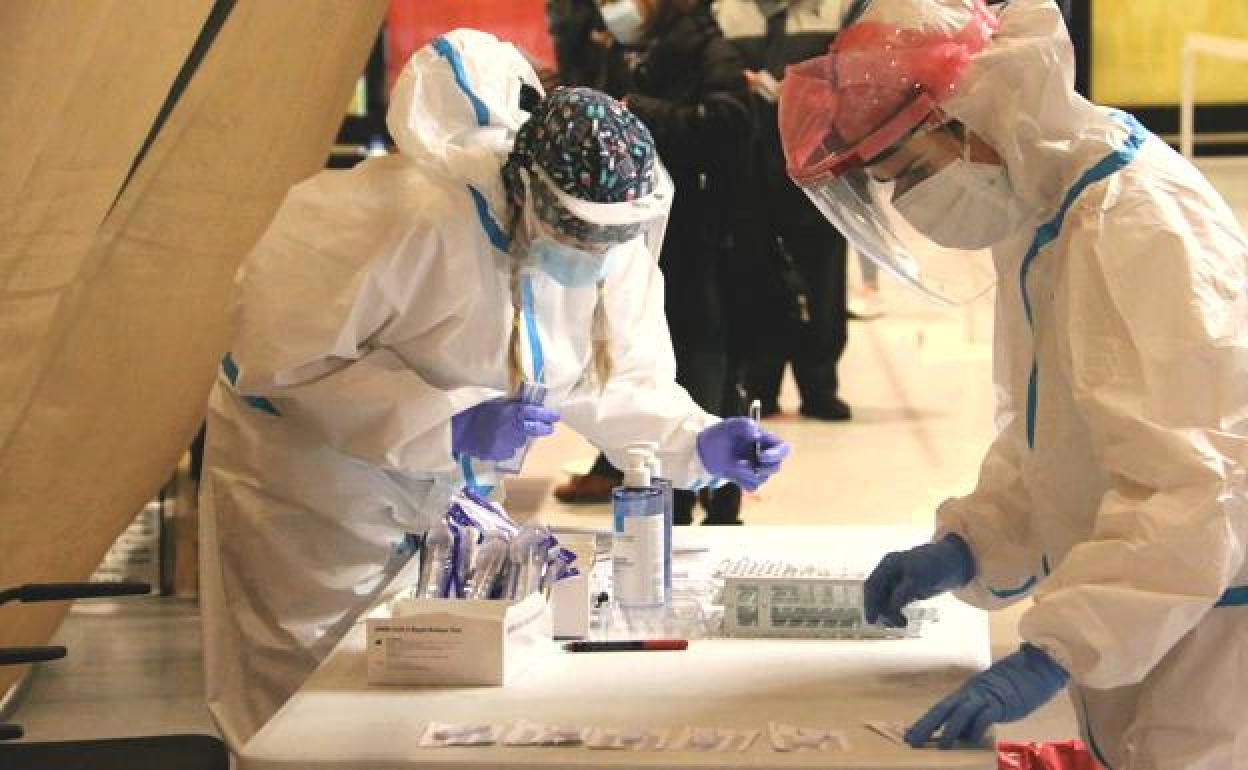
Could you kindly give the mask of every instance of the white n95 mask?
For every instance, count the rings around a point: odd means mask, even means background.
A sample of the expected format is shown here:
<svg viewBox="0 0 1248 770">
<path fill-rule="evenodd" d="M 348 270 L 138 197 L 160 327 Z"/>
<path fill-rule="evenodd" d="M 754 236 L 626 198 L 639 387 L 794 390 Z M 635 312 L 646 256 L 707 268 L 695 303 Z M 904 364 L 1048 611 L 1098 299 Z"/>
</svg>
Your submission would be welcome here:
<svg viewBox="0 0 1248 770">
<path fill-rule="evenodd" d="M 591 254 L 559 242 L 549 237 L 542 236 L 534 240 L 529 249 L 529 253 L 537 267 L 562 286 L 569 288 L 582 288 L 592 286 L 608 275 L 623 250 L 620 243 L 599 254 Z"/>
<path fill-rule="evenodd" d="M 987 248 L 1006 239 L 1021 226 L 1025 218 L 1025 209 L 1011 187 L 1006 170 L 1002 166 L 958 159 L 901 195 L 892 203 L 897 211 L 920 233 L 939 245 L 949 248 L 975 250 Z"/>
<path fill-rule="evenodd" d="M 613 0 L 599 9 L 605 25 L 610 34 L 619 42 L 628 45 L 637 44 L 643 39 L 644 19 L 639 6 L 637 0 Z"/>
</svg>

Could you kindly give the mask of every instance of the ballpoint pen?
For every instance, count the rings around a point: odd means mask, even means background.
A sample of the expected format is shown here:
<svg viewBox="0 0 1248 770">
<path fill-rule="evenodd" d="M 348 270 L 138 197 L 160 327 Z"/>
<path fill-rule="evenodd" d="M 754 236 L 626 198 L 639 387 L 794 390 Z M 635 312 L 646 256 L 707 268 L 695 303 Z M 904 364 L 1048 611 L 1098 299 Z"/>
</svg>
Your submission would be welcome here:
<svg viewBox="0 0 1248 770">
<path fill-rule="evenodd" d="M 660 640 L 613 640 L 591 641 L 575 641 L 564 643 L 563 648 L 569 652 L 642 651 L 679 651 L 687 649 L 689 641 L 681 639 L 664 639 Z"/>
</svg>

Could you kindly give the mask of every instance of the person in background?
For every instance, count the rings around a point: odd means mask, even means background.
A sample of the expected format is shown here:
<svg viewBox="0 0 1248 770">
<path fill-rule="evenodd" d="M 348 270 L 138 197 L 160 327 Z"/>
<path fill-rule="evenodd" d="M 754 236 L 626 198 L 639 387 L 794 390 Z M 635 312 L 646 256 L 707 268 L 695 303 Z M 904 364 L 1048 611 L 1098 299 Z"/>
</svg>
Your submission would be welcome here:
<svg viewBox="0 0 1248 770">
<path fill-rule="evenodd" d="M 756 232 L 741 235 L 752 263 L 749 273 L 763 276 L 766 302 L 752 304 L 769 323 L 756 326 L 745 369 L 745 391 L 760 400 L 764 417 L 779 413 L 778 397 L 786 363 L 791 365 L 800 396 L 800 414 L 809 418 L 838 421 L 851 419 L 852 410 L 840 396 L 838 365 L 848 340 L 846 241 L 787 177 L 777 124 L 776 97 L 786 66 L 825 52 L 850 8 L 851 0 L 720 0 L 713 7 L 726 37 L 742 54 L 753 91 L 759 126 L 754 177 L 749 186 L 755 207 L 741 222 Z"/>
<path fill-rule="evenodd" d="M 211 396 L 201 494 L 203 616 L 209 706 L 230 746 L 237 750 L 302 682 L 410 557 L 413 537 L 446 512 L 450 495 L 461 489 L 497 494 L 495 467 L 561 419 L 617 460 L 635 442 L 653 441 L 675 485 L 697 488 L 719 477 L 754 488 L 779 468 L 788 446 L 744 417 L 721 420 L 700 408 L 677 383 L 656 257 L 674 191 L 645 126 L 620 103 L 593 89 L 558 89 L 542 98 L 534 71 L 515 48 L 479 31 L 456 29 L 415 53 L 394 88 L 387 123 L 400 152 L 367 160 L 350 170 L 320 173 L 294 187 L 241 271 L 237 335 Z M 547 397 L 540 407 L 514 397 L 521 383 L 544 384 Z M 754 442 L 762 442 L 761 464 L 754 461 Z"/>
<path fill-rule="evenodd" d="M 651 130 L 659 153 L 669 165 L 677 192 L 660 260 L 665 283 L 665 309 L 677 361 L 677 380 L 702 407 L 717 413 L 729 388 L 725 305 L 722 300 L 723 261 L 734 256 L 731 242 L 734 211 L 752 203 L 743 181 L 743 161 L 754 131 L 742 58 L 723 37 L 708 9 L 695 0 L 609 0 L 598 7 L 605 27 L 621 50 L 607 59 L 625 63 L 628 78 L 612 77 L 616 93 Z M 588 474 L 576 476 L 554 491 L 563 502 L 598 502 L 607 500 L 620 475 L 602 455 Z M 704 493 L 705 524 L 740 524 L 741 489 L 730 483 Z M 691 525 L 695 494 L 681 491 L 676 496 L 674 522 Z M 750 313 L 760 323 L 767 309 Z"/>
<path fill-rule="evenodd" d="M 546 13 L 548 30 L 554 47 L 558 83 L 563 85 L 586 86 L 609 92 L 604 79 L 607 68 L 606 60 L 610 41 L 597 8 L 596 0 L 546 0 Z"/>
<path fill-rule="evenodd" d="M 867 621 L 905 625 L 904 606 L 946 591 L 987 610 L 1034 598 L 1018 625 L 1023 644 L 931 708 L 905 735 L 917 747 L 938 735 L 941 748 L 983 739 L 989 725 L 1023 719 L 1068 685 L 1091 752 L 1107 770 L 1228 770 L 1245 767 L 1248 734 L 1248 238 L 1228 206 L 1195 168 L 1125 112 L 1097 107 L 1074 91 L 1073 52 L 1059 9 L 1051 0 L 1016 0 L 990 11 L 980 0 L 872 0 L 860 17 L 840 32 L 828 54 L 789 68 L 780 104 L 780 126 L 791 175 L 858 248 L 930 296 L 965 302 L 997 284 L 994 349 L 999 434 L 988 450 L 974 491 L 940 505 L 933 542 L 885 556 L 863 586 Z"/>
</svg>

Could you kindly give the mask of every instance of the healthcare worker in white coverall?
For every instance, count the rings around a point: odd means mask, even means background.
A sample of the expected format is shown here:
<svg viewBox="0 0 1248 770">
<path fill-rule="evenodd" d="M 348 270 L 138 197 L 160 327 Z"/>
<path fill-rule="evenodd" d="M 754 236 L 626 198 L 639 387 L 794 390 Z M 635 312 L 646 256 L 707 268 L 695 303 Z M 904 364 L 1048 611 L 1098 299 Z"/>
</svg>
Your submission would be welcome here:
<svg viewBox="0 0 1248 770">
<path fill-rule="evenodd" d="M 973 493 L 941 504 L 933 543 L 884 557 L 865 585 L 868 618 L 900 625 L 905 604 L 948 590 L 988 610 L 1033 597 L 1021 621 L 1022 646 L 934 706 L 909 729 L 907 741 L 977 739 L 990 724 L 1021 719 L 1068 685 L 1091 751 L 1110 770 L 1203 770 L 1248 768 L 1248 508 L 1245 497 L 1248 414 L 1248 244 L 1231 211 L 1196 170 L 1127 114 L 1091 105 L 1073 91 L 1072 51 L 1057 7 L 1047 0 L 1014 0 L 992 12 L 977 0 L 872 0 L 823 55 L 790 68 L 784 81 L 779 118 L 790 174 L 859 250 L 932 295 L 965 300 L 996 280 L 995 376 L 999 394 L 999 434 L 988 451 Z"/>
<path fill-rule="evenodd" d="M 627 444 L 657 441 L 665 469 L 677 485 L 696 487 L 724 477 L 754 489 L 779 467 L 789 447 L 744 417 L 721 420 L 702 411 L 676 383 L 656 256 L 673 191 L 646 127 L 619 103 L 590 89 L 559 89 L 542 99 L 536 75 L 515 48 L 483 33 L 458 29 L 415 53 L 394 89 L 388 124 L 401 152 L 340 172 L 323 172 L 294 187 L 242 270 L 236 339 L 211 397 L 203 491 L 203 603 L 208 700 L 224 736 L 236 751 L 296 689 L 410 555 L 412 538 L 445 512 L 451 492 L 465 486 L 487 493 L 497 482 L 492 468 L 561 418 L 621 464 Z M 528 405 L 513 397 L 522 381 L 546 386 L 545 406 Z"/>
</svg>

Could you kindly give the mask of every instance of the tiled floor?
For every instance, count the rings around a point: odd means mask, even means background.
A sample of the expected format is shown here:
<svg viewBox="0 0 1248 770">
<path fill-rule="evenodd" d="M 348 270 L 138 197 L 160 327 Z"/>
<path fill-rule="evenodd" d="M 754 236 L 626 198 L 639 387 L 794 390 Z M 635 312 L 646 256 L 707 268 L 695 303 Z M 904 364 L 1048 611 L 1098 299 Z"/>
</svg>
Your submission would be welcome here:
<svg viewBox="0 0 1248 770">
<path fill-rule="evenodd" d="M 215 731 L 203 700 L 199 617 L 195 603 L 181 600 L 147 597 L 122 601 L 106 601 L 77 604 L 55 641 L 69 649 L 66 659 L 41 665 L 29 683 L 29 688 L 11 720 L 22 725 L 28 739 L 36 740 Z"/>
<path fill-rule="evenodd" d="M 987 299 L 954 311 L 925 304 L 885 278 L 882 289 L 888 312 L 882 319 L 852 324 L 850 346 L 841 366 L 845 398 L 855 407 L 855 420 L 841 424 L 822 424 L 792 417 L 797 405 L 791 386 L 781 400 L 789 415 L 770 420 L 768 425 L 794 444 L 794 454 L 785 472 L 746 503 L 744 516 L 749 524 L 930 523 L 934 505 L 946 496 L 967 488 L 973 480 L 980 456 L 992 434 L 990 368 L 991 310 Z M 172 600 L 145 599 L 74 612 L 60 635 L 72 652 L 67 660 L 43 665 L 15 716 L 32 738 L 81 737 L 213 729 L 200 699 L 198 620 L 193 605 Z M 537 511 L 550 523 L 607 525 L 606 506 L 568 507 L 554 502 L 549 493 L 570 464 L 587 465 L 594 452 L 578 437 L 563 430 L 531 451 L 525 478 L 512 488 L 511 507 L 523 516 Z M 1077 733 L 1068 704 L 1060 698 L 1029 719 L 1000 729 L 1002 737 L 1058 738 Z M 1201 164 L 1248 224 L 1248 160 L 1216 160 Z M 993 652 L 999 656 L 1017 646 L 1016 621 L 1021 607 L 993 616 Z"/>
</svg>

